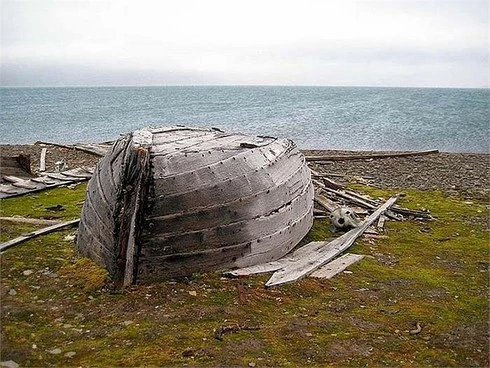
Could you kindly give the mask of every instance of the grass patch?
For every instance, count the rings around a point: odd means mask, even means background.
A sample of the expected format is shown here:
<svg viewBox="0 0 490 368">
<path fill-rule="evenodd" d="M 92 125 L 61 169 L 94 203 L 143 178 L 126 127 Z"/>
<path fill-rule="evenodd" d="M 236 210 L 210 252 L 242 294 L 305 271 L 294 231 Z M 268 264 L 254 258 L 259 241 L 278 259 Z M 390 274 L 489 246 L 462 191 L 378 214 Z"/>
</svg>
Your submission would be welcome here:
<svg viewBox="0 0 490 368">
<path fill-rule="evenodd" d="M 487 220 L 489 215 L 487 205 L 476 200 L 471 203 L 439 192 L 405 190 L 406 196 L 400 199 L 400 205 L 415 209 L 426 208 L 436 217 L 435 221 L 386 222 L 388 239 L 372 240 L 358 239 L 351 252 L 370 255 L 348 269 L 353 273 L 343 273 L 330 280 L 308 278 L 278 288 L 263 289 L 267 275 L 235 280 L 223 279 L 217 273 L 199 274 L 185 280 L 136 286 L 120 291 L 112 290 L 103 269 L 78 254 L 74 242 L 64 239 L 73 230 L 67 230 L 34 239 L 10 249 L 1 255 L 2 344 L 1 349 L 2 360 L 13 360 L 22 366 L 247 366 L 252 362 L 258 366 L 407 366 L 488 366 L 488 261 L 489 257 Z M 59 188 L 32 195 L 0 201 L 0 216 L 21 216 L 67 220 L 79 217 L 85 189 L 83 184 L 74 189 Z M 1 224 L 1 240 L 5 241 L 37 227 L 6 222 Z M 259 326 L 260 330 L 246 330 L 225 334 L 222 341 L 214 339 L 214 329 L 232 324 Z M 305 241 L 329 239 L 328 220 L 316 221 Z M 387 198 L 396 192 L 355 185 L 356 189 L 372 196 Z M 242 284 L 248 302 L 241 304 L 237 289 Z M 409 334 L 417 322 L 422 323 L 422 332 L 416 335 Z M 61 204 L 66 210 L 54 213 L 45 208 Z"/>
</svg>

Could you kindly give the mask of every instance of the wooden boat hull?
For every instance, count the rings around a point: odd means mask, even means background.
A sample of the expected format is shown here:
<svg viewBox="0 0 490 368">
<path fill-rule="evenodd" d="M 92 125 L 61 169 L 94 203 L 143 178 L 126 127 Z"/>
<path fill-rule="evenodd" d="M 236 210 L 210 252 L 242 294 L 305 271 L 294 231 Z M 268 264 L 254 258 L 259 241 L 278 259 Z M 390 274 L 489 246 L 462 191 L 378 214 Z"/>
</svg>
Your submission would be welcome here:
<svg viewBox="0 0 490 368">
<path fill-rule="evenodd" d="M 219 269 L 242 267 L 278 259 L 293 249 L 309 230 L 313 220 L 313 187 L 305 159 L 292 141 L 267 137 L 256 137 L 199 128 L 171 127 L 137 131 L 120 138 L 100 161 L 89 183 L 79 229 L 78 246 L 80 252 L 107 268 L 111 277 L 120 284 L 155 281 Z"/>
</svg>

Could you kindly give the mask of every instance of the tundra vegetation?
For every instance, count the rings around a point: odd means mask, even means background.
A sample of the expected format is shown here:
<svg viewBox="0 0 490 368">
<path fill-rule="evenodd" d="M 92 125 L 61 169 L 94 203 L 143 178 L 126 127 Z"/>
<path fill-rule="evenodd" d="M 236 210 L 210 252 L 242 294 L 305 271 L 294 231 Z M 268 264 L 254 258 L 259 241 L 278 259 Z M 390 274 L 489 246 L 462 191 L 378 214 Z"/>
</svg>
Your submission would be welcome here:
<svg viewBox="0 0 490 368">
<path fill-rule="evenodd" d="M 13 360 L 21 366 L 263 366 L 464 366 L 489 366 L 488 322 L 489 210 L 486 202 L 476 199 L 470 201 L 436 191 L 404 190 L 406 194 L 398 204 L 413 209 L 427 208 L 436 219 L 430 222 L 413 220 L 385 223 L 387 238 L 360 237 L 350 251 L 369 256 L 330 280 L 304 278 L 298 282 L 269 289 L 263 288 L 269 274 L 237 279 L 224 278 L 218 273 L 197 274 L 189 278 L 146 285 L 138 285 L 121 290 L 114 289 L 104 270 L 77 253 L 71 229 L 36 238 L 5 251 L 1 256 L 1 361 Z M 79 217 L 86 184 L 80 184 L 75 189 L 61 188 L 1 201 L 0 215 L 69 220 Z M 2 221 L 0 240 L 5 241 L 42 226 Z M 305 241 L 322 240 L 332 237 L 328 220 L 316 220 Z M 375 197 L 387 198 L 398 192 L 357 185 L 355 189 Z M 45 208 L 63 205 L 62 211 L 50 211 Z"/>
</svg>

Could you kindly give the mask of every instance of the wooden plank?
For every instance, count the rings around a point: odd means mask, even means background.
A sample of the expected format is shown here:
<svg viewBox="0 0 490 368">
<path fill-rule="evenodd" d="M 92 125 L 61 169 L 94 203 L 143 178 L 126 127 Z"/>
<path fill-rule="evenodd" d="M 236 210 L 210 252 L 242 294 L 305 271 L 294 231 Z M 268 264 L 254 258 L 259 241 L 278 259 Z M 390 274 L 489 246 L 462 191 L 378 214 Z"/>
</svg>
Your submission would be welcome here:
<svg viewBox="0 0 490 368">
<path fill-rule="evenodd" d="M 75 182 L 84 181 L 88 179 L 89 178 L 82 177 L 84 178 L 79 177 L 69 176 L 70 175 L 65 175 L 60 172 L 61 173 L 43 173 L 43 176 L 46 176 L 53 179 L 61 180 L 67 182 Z"/>
<path fill-rule="evenodd" d="M 335 209 L 339 207 L 339 205 L 329 199 L 325 197 L 320 194 L 315 194 L 314 199 L 314 201 L 329 212 L 333 212 Z"/>
<path fill-rule="evenodd" d="M 0 253 L 6 250 L 9 248 L 22 243 L 26 241 L 34 238 L 38 236 L 47 234 L 69 227 L 77 225 L 81 219 L 76 219 L 74 220 L 68 221 L 58 224 L 52 225 L 48 227 L 38 230 L 32 232 L 2 243 L 0 243 Z"/>
<path fill-rule="evenodd" d="M 336 190 L 323 186 L 322 189 L 327 192 L 330 193 L 334 194 L 358 205 L 365 208 L 371 209 L 375 209 L 377 207 L 376 206 L 364 200 L 338 190 Z"/>
<path fill-rule="evenodd" d="M 113 144 L 103 144 L 87 143 L 85 144 L 77 143 L 73 145 L 74 149 L 82 151 L 96 156 L 103 157 L 110 149 L 112 145 Z"/>
<path fill-rule="evenodd" d="M 274 286 L 295 281 L 303 277 L 308 275 L 331 260 L 335 257 L 343 252 L 350 247 L 359 236 L 383 213 L 397 201 L 398 197 L 392 197 L 372 214 L 359 226 L 338 237 L 330 243 L 330 248 L 333 244 L 333 249 L 324 253 L 321 249 L 317 252 L 314 252 L 314 257 L 306 257 L 296 262 L 287 265 L 280 270 L 275 272 L 266 284 L 267 287 Z"/>
<path fill-rule="evenodd" d="M 225 275 L 232 276 L 247 276 L 255 274 L 266 273 L 279 270 L 302 259 L 315 256 L 321 251 L 326 252 L 334 249 L 335 244 L 331 244 L 332 238 L 331 240 L 311 242 L 303 246 L 291 253 L 275 261 L 264 263 L 255 264 L 247 267 L 243 267 L 238 269 L 226 272 Z"/>
<path fill-rule="evenodd" d="M 384 214 L 379 217 L 378 222 L 376 226 L 380 231 L 384 231 L 384 227 L 386 219 L 386 217 Z"/>
<path fill-rule="evenodd" d="M 61 223 L 61 221 L 55 220 L 42 219 L 19 217 L 15 216 L 13 217 L 0 217 L 0 221 L 16 222 L 20 223 L 24 223 L 38 225 L 52 225 Z"/>
<path fill-rule="evenodd" d="M 43 147 L 41 150 L 40 159 L 39 167 L 39 171 L 42 172 L 46 171 L 45 160 L 46 162 L 46 156 L 47 148 Z"/>
<path fill-rule="evenodd" d="M 67 145 L 58 143 L 39 141 L 34 143 L 37 144 L 48 145 L 73 150 L 77 150 L 101 157 L 105 155 L 105 154 L 110 148 L 111 144 L 81 144 Z"/>
<path fill-rule="evenodd" d="M 309 275 L 312 277 L 319 278 L 330 279 L 339 273 L 343 271 L 351 265 L 359 261 L 365 257 L 365 255 L 360 255 L 356 254 L 346 253 L 321 267 Z"/>
<path fill-rule="evenodd" d="M 426 155 L 439 153 L 439 150 L 428 150 L 426 151 L 419 151 L 396 153 L 386 153 L 353 155 L 348 155 L 343 156 L 335 155 L 322 155 L 318 156 L 310 155 L 305 156 L 307 161 L 311 162 L 332 161 L 362 160 L 369 159 L 377 159 L 390 158 L 405 157 Z"/>
<path fill-rule="evenodd" d="M 40 188 L 39 184 L 37 184 L 33 182 L 28 179 L 24 179 L 14 176 L 9 176 L 5 175 L 4 177 L 3 175 L 3 179 L 11 183 L 12 183 L 13 186 L 26 189 L 38 189 Z"/>
</svg>

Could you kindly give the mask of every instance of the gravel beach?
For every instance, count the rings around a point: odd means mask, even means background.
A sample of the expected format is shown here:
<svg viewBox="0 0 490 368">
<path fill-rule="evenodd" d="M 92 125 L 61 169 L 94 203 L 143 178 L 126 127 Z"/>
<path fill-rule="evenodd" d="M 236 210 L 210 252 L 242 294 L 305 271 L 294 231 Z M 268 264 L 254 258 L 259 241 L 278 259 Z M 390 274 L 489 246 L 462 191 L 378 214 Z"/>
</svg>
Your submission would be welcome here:
<svg viewBox="0 0 490 368">
<path fill-rule="evenodd" d="M 466 198 L 482 199 L 488 201 L 490 190 L 490 154 L 474 153 L 442 153 L 420 156 L 323 162 L 309 164 L 317 172 L 333 174 L 332 179 L 342 184 L 349 182 L 358 182 L 384 188 L 411 188 L 425 190 L 439 189 L 451 194 L 456 194 Z M 38 170 L 40 154 L 43 147 L 47 147 L 46 162 L 47 171 L 54 170 L 55 162 L 64 161 L 69 168 L 84 166 L 95 166 L 99 157 L 78 150 L 48 145 L 33 144 L 31 145 L 0 145 L 1 156 L 13 156 L 21 154 L 31 155 L 31 165 L 34 173 Z M 380 153 L 373 152 L 318 150 L 302 150 L 305 155 L 329 155 L 336 156 Z"/>
</svg>

